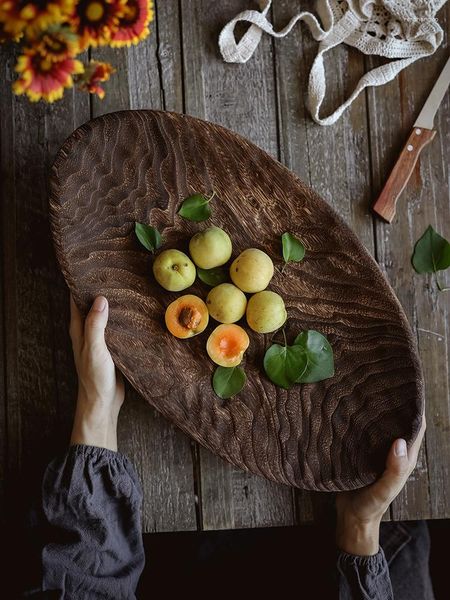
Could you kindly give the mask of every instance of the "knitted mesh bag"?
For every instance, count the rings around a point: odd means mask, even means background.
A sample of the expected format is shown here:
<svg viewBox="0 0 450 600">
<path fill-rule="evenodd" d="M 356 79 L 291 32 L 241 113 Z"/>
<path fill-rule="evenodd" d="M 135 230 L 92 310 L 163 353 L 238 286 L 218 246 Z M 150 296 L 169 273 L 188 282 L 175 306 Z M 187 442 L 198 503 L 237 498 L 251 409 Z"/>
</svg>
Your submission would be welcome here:
<svg viewBox="0 0 450 600">
<path fill-rule="evenodd" d="M 219 37 L 219 47 L 225 62 L 244 63 L 251 57 L 259 43 L 263 32 L 278 38 L 286 36 L 298 21 L 303 21 L 309 28 L 314 38 L 319 41 L 318 51 L 310 71 L 308 87 L 308 106 L 312 117 L 319 125 L 332 125 L 367 86 L 381 86 L 394 79 L 399 72 L 420 58 L 432 55 L 443 40 L 443 31 L 436 18 L 437 11 L 445 4 L 446 0 L 319 0 L 316 5 L 317 16 L 307 11 L 297 12 L 282 30 L 276 32 L 266 16 L 273 0 L 261 0 L 262 11 L 248 10 L 240 13 L 224 27 Z M 382 56 L 393 60 L 366 73 L 359 81 L 349 98 L 329 116 L 321 118 L 319 112 L 326 93 L 326 75 L 324 65 L 324 54 L 342 42 L 356 48 L 365 54 Z M 235 40 L 234 30 L 239 21 L 251 24 L 239 42 Z"/>
</svg>

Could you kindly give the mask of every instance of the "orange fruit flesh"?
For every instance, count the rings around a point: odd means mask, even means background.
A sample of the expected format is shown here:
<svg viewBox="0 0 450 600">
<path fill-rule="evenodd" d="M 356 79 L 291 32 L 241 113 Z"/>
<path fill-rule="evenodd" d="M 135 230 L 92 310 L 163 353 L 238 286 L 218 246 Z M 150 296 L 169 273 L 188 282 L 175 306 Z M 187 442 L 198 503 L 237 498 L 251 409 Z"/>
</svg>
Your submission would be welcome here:
<svg viewBox="0 0 450 600">
<path fill-rule="evenodd" d="M 234 324 L 221 324 L 211 334 L 207 342 L 207 352 L 211 359 L 218 365 L 228 367 L 237 366 L 241 361 L 243 355 L 249 344 L 249 337 L 243 328 Z"/>
<path fill-rule="evenodd" d="M 237 339 L 233 338 L 227 338 L 226 335 L 219 339 L 218 343 L 218 347 L 221 355 L 228 359 L 232 359 L 237 357 L 241 352 L 242 354 L 242 349 L 241 345 Z"/>
</svg>

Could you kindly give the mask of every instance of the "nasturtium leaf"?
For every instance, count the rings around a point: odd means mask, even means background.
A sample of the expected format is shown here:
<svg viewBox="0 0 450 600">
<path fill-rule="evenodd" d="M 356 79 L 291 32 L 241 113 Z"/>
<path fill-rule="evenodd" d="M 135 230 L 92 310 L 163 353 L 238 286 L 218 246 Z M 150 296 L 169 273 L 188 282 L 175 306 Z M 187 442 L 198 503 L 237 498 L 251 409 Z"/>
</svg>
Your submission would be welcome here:
<svg viewBox="0 0 450 600">
<path fill-rule="evenodd" d="M 227 399 L 232 397 L 240 392 L 246 383 L 246 376 L 244 370 L 240 367 L 226 367 L 218 366 L 214 373 L 212 382 L 215 393 L 222 399 Z"/>
<path fill-rule="evenodd" d="M 212 197 L 208 198 L 203 195 L 204 194 L 197 193 L 186 198 L 182 203 L 177 213 L 184 218 L 191 221 L 198 222 L 205 221 L 211 216 L 212 212 L 209 203 Z"/>
<path fill-rule="evenodd" d="M 197 275 L 201 281 L 209 286 L 214 287 L 224 282 L 228 281 L 228 271 L 222 267 L 218 267 L 210 269 L 202 269 L 197 266 Z"/>
<path fill-rule="evenodd" d="M 152 253 L 159 248 L 162 244 L 162 237 L 159 231 L 155 228 L 151 226 L 141 223 L 135 222 L 135 232 L 138 239 L 143 246 Z"/>
<path fill-rule="evenodd" d="M 299 262 L 304 259 L 305 253 L 305 248 L 301 241 L 290 233 L 286 232 L 281 235 L 282 245 L 282 252 L 285 263 L 292 262 Z"/>
<path fill-rule="evenodd" d="M 318 332 L 313 330 L 308 330 L 300 333 L 294 341 L 294 345 L 302 349 L 306 358 L 306 367 L 300 376 L 296 381 L 298 383 L 311 383 L 318 382 L 331 377 L 334 375 L 334 364 L 333 351 L 330 344 L 325 336 Z"/>
<path fill-rule="evenodd" d="M 277 385 L 288 390 L 301 376 L 307 365 L 307 359 L 302 347 L 294 345 L 293 346 L 274 344 L 267 349 L 264 358 L 264 368 L 267 375 L 272 382 Z"/>
<path fill-rule="evenodd" d="M 412 258 L 412 264 L 417 273 L 434 273 L 438 271 L 447 269 L 450 265 L 450 243 L 436 232 L 430 224 L 420 239 L 416 242 Z"/>
</svg>

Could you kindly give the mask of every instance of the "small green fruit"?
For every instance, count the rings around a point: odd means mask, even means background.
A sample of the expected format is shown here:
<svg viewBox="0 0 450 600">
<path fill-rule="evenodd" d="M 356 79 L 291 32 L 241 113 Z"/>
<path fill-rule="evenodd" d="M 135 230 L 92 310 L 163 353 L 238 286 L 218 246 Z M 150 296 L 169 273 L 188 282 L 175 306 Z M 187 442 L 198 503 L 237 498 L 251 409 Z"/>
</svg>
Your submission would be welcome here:
<svg viewBox="0 0 450 600">
<path fill-rule="evenodd" d="M 190 241 L 189 250 L 194 263 L 199 267 L 203 269 L 211 269 L 223 265 L 230 259 L 232 251 L 232 246 L 231 239 L 225 231 L 218 227 L 212 226 L 194 235 Z"/>
<path fill-rule="evenodd" d="M 270 333 L 280 328 L 285 323 L 287 316 L 285 305 L 282 297 L 278 294 L 271 291 L 265 290 L 253 295 L 249 300 L 247 305 L 246 316 L 249 327 L 259 333 Z"/>
<path fill-rule="evenodd" d="M 242 318 L 245 313 L 247 302 L 245 294 L 238 288 L 232 284 L 228 283 L 223 283 L 211 289 L 207 297 L 206 302 L 210 316 L 221 323 L 229 324 L 237 321 Z"/>
<path fill-rule="evenodd" d="M 254 293 L 264 290 L 268 285 L 274 274 L 274 268 L 273 263 L 269 256 L 260 249 L 250 248 L 243 251 L 232 263 L 230 269 L 230 276 L 234 284 L 243 291 L 249 293 Z"/>
<path fill-rule="evenodd" d="M 156 280 L 166 290 L 175 292 L 183 290 L 189 287 L 194 283 L 196 276 L 196 268 L 188 256 L 184 253 L 175 249 L 169 249 L 160 253 L 156 258 L 153 264 L 153 272 Z"/>
</svg>

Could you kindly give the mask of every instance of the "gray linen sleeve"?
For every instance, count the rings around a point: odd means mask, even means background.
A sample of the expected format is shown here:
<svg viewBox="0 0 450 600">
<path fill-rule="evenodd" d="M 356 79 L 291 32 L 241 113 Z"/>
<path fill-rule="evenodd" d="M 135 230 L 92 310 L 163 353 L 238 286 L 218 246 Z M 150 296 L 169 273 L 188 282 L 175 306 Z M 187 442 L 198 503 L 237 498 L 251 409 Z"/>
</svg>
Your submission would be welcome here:
<svg viewBox="0 0 450 600">
<path fill-rule="evenodd" d="M 352 555 L 342 552 L 339 553 L 337 564 L 339 575 L 339 600 L 393 600 L 393 593 L 388 565 L 382 547 L 379 552 L 372 556 L 358 556 Z"/>
<path fill-rule="evenodd" d="M 119 453 L 102 448 L 80 445 L 71 447 L 63 457 L 53 460 L 48 466 L 44 476 L 42 493 L 45 516 L 52 527 L 52 541 L 44 547 L 42 555 L 43 579 L 43 590 L 57 592 L 59 597 L 66 600 L 77 599 L 135 599 L 135 590 L 144 565 L 144 555 L 141 526 L 142 493 L 137 475 L 129 460 Z"/>
</svg>

